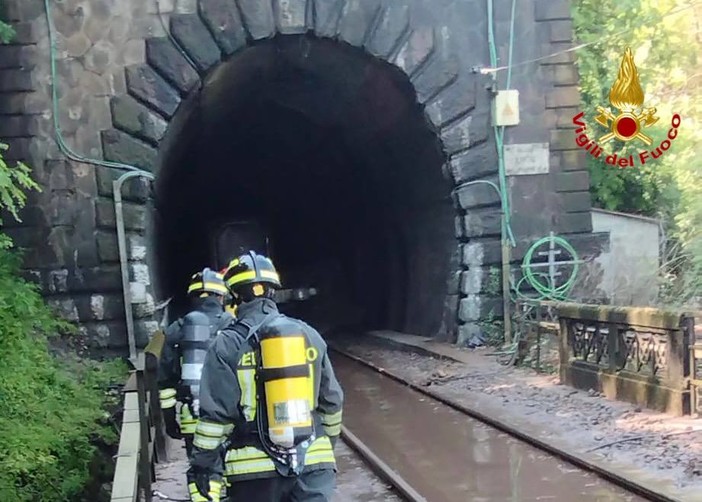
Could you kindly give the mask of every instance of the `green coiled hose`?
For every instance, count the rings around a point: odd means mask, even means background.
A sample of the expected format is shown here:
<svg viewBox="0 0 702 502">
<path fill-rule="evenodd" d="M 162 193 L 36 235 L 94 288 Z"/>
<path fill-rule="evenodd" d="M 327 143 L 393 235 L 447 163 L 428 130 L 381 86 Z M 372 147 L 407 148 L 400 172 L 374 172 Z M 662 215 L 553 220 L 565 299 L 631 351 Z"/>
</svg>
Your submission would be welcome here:
<svg viewBox="0 0 702 502">
<path fill-rule="evenodd" d="M 530 247 L 525 256 L 521 266 L 524 275 L 517 284 L 513 288 L 518 298 L 544 300 L 563 301 L 567 299 L 575 283 L 579 269 L 580 263 L 576 250 L 573 247 L 566 239 L 558 236 L 547 236 L 537 241 Z M 532 257 L 535 251 L 544 244 L 550 244 L 551 242 L 560 246 L 568 252 L 572 257 L 573 268 L 569 278 L 561 286 L 556 286 L 549 274 L 535 272 L 532 267 Z M 524 281 L 535 290 L 538 296 L 536 298 L 522 294 L 520 291 L 520 287 Z"/>
</svg>

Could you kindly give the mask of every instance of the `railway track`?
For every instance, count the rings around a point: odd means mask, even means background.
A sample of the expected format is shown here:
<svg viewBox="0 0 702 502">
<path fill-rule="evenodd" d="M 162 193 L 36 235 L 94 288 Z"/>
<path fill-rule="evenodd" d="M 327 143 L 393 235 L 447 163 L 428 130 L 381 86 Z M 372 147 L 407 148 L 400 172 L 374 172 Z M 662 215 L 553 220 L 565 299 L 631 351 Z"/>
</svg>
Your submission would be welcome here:
<svg viewBox="0 0 702 502">
<path fill-rule="evenodd" d="M 345 390 L 346 398 L 342 436 L 345 442 L 358 453 L 376 474 L 390 485 L 402 498 L 411 502 L 519 501 L 534 500 L 573 501 L 665 501 L 618 477 L 592 469 L 527 437 L 519 436 L 482 416 L 475 417 L 473 413 L 432 393 L 334 346 L 329 347 L 335 371 Z"/>
</svg>

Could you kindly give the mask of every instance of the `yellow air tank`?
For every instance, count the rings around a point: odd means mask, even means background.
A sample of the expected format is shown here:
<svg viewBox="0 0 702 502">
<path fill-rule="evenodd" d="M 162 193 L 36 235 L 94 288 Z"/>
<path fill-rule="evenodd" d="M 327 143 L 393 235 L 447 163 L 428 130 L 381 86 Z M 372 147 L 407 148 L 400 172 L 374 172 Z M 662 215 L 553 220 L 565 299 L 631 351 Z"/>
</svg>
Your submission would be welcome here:
<svg viewBox="0 0 702 502">
<path fill-rule="evenodd" d="M 307 359 L 308 350 L 307 339 L 295 325 L 295 332 L 284 333 L 279 329 L 273 328 L 261 333 L 260 342 L 262 372 L 261 379 L 264 385 L 268 430 L 271 442 L 283 448 L 292 448 L 312 435 L 314 431 L 312 412 L 314 395 L 312 366 Z"/>
</svg>

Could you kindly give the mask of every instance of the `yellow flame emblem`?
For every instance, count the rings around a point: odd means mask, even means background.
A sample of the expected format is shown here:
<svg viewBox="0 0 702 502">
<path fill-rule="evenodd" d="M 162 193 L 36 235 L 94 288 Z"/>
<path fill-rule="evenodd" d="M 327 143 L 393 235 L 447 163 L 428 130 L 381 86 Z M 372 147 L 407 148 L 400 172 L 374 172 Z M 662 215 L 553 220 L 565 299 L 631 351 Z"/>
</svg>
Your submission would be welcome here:
<svg viewBox="0 0 702 502">
<path fill-rule="evenodd" d="M 638 71 L 634 63 L 633 54 L 630 48 L 626 48 L 617 77 L 609 93 L 609 99 L 612 106 L 620 111 L 619 115 L 614 115 L 608 108 L 596 107 L 599 114 L 595 119 L 602 126 L 607 128 L 611 131 L 598 140 L 604 143 L 616 138 L 627 142 L 637 138 L 650 146 L 653 140 L 642 132 L 643 128 L 651 126 L 659 120 L 656 114 L 656 108 L 643 109 L 644 95 L 640 82 Z"/>
</svg>

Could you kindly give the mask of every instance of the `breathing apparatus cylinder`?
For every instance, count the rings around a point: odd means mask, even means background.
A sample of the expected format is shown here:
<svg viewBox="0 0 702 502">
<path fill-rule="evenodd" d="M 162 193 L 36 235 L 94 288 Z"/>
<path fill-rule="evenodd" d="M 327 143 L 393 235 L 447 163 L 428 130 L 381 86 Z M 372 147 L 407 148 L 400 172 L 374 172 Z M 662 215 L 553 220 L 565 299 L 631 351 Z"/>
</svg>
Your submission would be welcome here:
<svg viewBox="0 0 702 502">
<path fill-rule="evenodd" d="M 296 325 L 289 325 L 290 329 L 280 326 L 270 327 L 259 333 L 261 364 L 260 380 L 264 387 L 268 433 L 271 443 L 283 448 L 291 449 L 314 435 L 314 426 L 312 414 L 314 395 L 314 381 L 311 366 L 308 362 L 308 347 L 307 338 Z"/>
<path fill-rule="evenodd" d="M 181 377 L 182 385 L 186 387 L 190 392 L 193 402 L 193 412 L 199 415 L 199 395 L 201 374 L 206 353 L 210 343 L 211 335 L 210 321 L 207 315 L 198 311 L 192 311 L 183 318 L 182 336 L 180 344 L 182 354 Z"/>
</svg>

